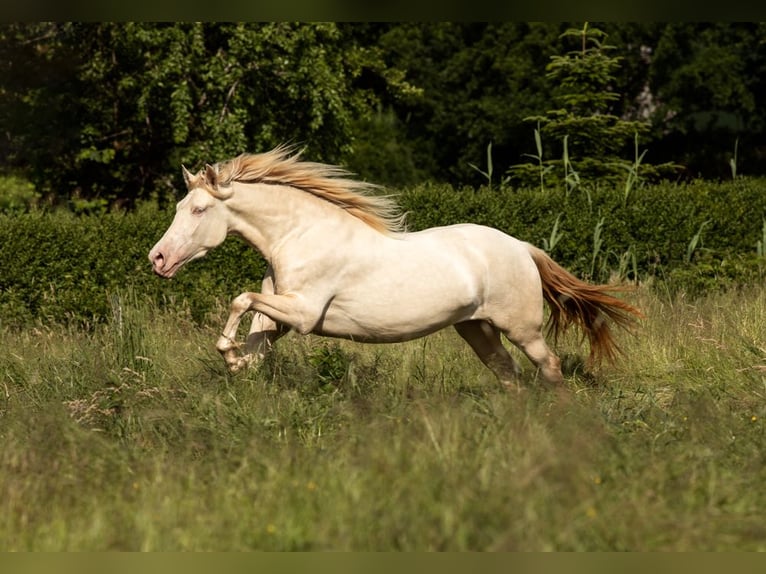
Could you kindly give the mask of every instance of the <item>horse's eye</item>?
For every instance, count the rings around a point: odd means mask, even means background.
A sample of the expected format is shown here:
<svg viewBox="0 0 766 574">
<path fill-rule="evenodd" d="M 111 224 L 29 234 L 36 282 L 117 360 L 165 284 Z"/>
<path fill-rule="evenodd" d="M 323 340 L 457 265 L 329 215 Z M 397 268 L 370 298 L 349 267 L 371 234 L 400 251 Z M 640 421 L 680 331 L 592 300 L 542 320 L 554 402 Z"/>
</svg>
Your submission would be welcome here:
<svg viewBox="0 0 766 574">
<path fill-rule="evenodd" d="M 206 207 L 194 207 L 192 210 L 192 214 L 195 215 L 201 215 L 206 211 Z"/>
</svg>

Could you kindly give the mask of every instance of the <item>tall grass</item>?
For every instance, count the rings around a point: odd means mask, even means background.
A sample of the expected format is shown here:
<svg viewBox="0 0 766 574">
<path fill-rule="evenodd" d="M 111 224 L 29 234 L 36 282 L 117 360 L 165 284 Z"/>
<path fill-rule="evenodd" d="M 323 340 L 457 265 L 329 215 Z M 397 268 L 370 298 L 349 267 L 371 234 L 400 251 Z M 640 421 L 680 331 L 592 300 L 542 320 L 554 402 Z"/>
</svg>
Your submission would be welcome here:
<svg viewBox="0 0 766 574">
<path fill-rule="evenodd" d="M 200 328 L 187 310 L 161 311 L 135 294 L 114 294 L 112 319 L 88 330 L 41 324 L 27 331 L 2 330 L 0 364 L 0 537 L 4 550 L 630 550 L 642 551 L 766 550 L 764 423 L 766 419 L 766 293 L 760 288 L 714 295 L 698 300 L 664 299 L 642 288 L 633 295 L 647 317 L 636 334 L 619 336 L 626 356 L 616 365 L 588 375 L 581 372 L 575 335 L 557 346 L 569 367 L 563 394 L 540 390 L 529 362 L 520 357 L 526 393 L 506 394 L 451 330 L 403 345 L 369 346 L 291 334 L 280 340 L 266 365 L 236 376 L 228 375 L 213 347 L 225 309 Z"/>
</svg>

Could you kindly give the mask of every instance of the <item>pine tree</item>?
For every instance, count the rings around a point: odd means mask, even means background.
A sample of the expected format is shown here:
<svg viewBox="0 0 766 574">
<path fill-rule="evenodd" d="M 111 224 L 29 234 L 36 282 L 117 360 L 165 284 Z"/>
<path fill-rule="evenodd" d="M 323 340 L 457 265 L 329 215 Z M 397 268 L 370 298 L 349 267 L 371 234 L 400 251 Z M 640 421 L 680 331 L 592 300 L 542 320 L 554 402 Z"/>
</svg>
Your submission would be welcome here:
<svg viewBox="0 0 766 574">
<path fill-rule="evenodd" d="M 651 129 L 647 122 L 627 120 L 614 114 L 614 104 L 619 101 L 621 95 L 613 91 L 615 76 L 622 58 L 607 54 L 616 47 L 604 43 L 607 34 L 585 23 L 582 29 L 569 29 L 561 36 L 578 39 L 578 48 L 560 56 L 554 56 L 546 67 L 547 77 L 557 85 L 554 94 L 555 102 L 561 107 L 546 112 L 545 116 L 533 116 L 525 119 L 538 125 L 535 131 L 537 155 L 530 155 L 536 162 L 511 166 L 508 174 L 512 182 L 523 185 L 565 184 L 569 190 L 584 182 L 626 182 L 626 195 L 635 184 L 647 179 L 656 180 L 672 172 L 675 165 L 650 166 L 641 164 L 646 151 L 639 153 L 639 138 Z M 553 142 L 558 159 L 545 159 L 543 146 Z M 625 159 L 626 151 L 631 149 L 631 140 L 633 144 L 631 160 Z"/>
</svg>

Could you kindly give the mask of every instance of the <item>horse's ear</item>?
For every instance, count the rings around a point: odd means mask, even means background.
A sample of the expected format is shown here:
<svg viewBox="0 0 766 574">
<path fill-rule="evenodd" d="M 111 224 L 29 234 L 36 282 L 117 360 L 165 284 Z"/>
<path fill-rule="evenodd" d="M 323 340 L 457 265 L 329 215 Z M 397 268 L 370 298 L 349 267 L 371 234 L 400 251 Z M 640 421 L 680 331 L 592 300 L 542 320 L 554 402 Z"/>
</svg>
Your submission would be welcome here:
<svg viewBox="0 0 766 574">
<path fill-rule="evenodd" d="M 191 189 L 192 182 L 193 176 L 183 164 L 182 167 L 182 172 L 185 183 L 187 187 L 187 189 Z"/>
<path fill-rule="evenodd" d="M 217 183 L 218 175 L 214 167 L 209 164 L 206 164 L 205 178 L 208 185 L 214 189 L 217 189 Z"/>
</svg>

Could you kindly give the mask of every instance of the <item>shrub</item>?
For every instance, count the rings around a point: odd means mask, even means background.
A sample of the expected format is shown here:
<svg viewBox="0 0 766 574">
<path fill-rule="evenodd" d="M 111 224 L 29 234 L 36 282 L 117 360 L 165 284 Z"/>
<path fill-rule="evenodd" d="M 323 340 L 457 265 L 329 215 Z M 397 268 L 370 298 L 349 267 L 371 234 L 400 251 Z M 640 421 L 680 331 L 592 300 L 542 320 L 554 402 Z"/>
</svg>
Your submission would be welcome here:
<svg viewBox="0 0 766 574">
<path fill-rule="evenodd" d="M 521 239 L 542 246 L 548 241 L 555 226 L 558 238 L 552 254 L 558 261 L 580 275 L 589 274 L 594 254 L 594 235 L 599 225 L 601 245 L 596 256 L 599 274 L 592 279 L 605 280 L 629 250 L 635 258 L 637 271 L 643 276 L 653 276 L 685 263 L 690 243 L 697 234 L 696 254 L 708 251 L 720 260 L 736 255 L 753 255 L 763 234 L 763 220 L 766 209 L 766 179 L 739 178 L 735 181 L 721 182 L 663 183 L 639 188 L 626 203 L 618 188 L 606 186 L 583 186 L 569 193 L 562 188 L 551 188 L 542 192 L 537 188 L 490 190 L 486 188 L 453 190 L 447 186 L 423 185 L 406 190 L 400 196 L 400 202 L 407 212 L 411 230 L 463 221 L 470 221 L 494 226 Z"/>
<path fill-rule="evenodd" d="M 0 215 L 0 257 L 5 263 L 0 269 L 0 320 L 16 323 L 37 319 L 45 321 L 74 320 L 81 323 L 101 320 L 110 313 L 109 293 L 131 286 L 137 294 L 145 294 L 163 305 L 188 304 L 193 316 L 200 320 L 217 306 L 221 297 L 233 297 L 242 291 L 256 289 L 265 270 L 265 264 L 260 256 L 241 241 L 229 240 L 207 257 L 169 281 L 162 280 L 153 275 L 147 255 L 153 244 L 160 238 L 173 216 L 148 203 L 131 213 L 114 213 L 77 217 L 65 211 L 46 212 L 36 211 L 13 216 Z"/>
<path fill-rule="evenodd" d="M 426 184 L 401 191 L 397 199 L 407 213 L 410 231 L 461 222 L 472 222 L 492 226 L 549 250 L 555 259 L 574 273 L 598 282 L 608 281 L 616 273 L 622 279 L 656 278 L 665 290 L 698 293 L 715 288 L 724 288 L 763 279 L 766 259 L 757 255 L 763 236 L 766 211 L 766 179 L 742 179 L 721 183 L 662 184 L 641 188 L 626 202 L 615 187 L 580 187 L 568 193 L 563 189 L 454 189 L 447 185 Z M 148 297 L 161 306 L 186 305 L 195 320 L 201 321 L 240 292 L 257 290 L 267 265 L 261 256 L 242 241 L 233 238 L 168 281 L 154 277 L 146 255 L 173 218 L 171 213 L 150 202 L 131 212 L 74 215 L 65 211 L 0 214 L 0 322 L 17 326 L 36 321 L 99 322 L 110 315 L 110 294 L 130 286 L 137 296 Z"/>
<path fill-rule="evenodd" d="M 0 175 L 0 213 L 7 213 L 20 212 L 39 201 L 39 195 L 33 184 L 26 179 L 15 175 Z"/>
</svg>

